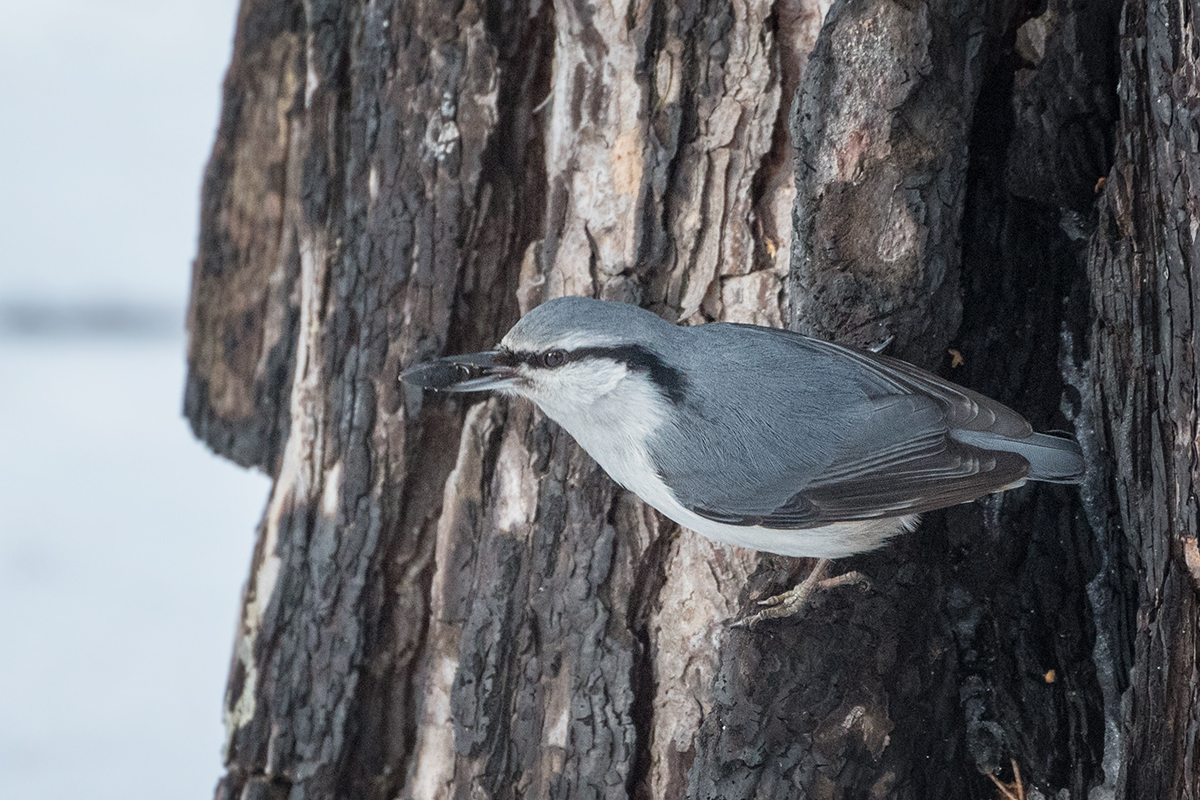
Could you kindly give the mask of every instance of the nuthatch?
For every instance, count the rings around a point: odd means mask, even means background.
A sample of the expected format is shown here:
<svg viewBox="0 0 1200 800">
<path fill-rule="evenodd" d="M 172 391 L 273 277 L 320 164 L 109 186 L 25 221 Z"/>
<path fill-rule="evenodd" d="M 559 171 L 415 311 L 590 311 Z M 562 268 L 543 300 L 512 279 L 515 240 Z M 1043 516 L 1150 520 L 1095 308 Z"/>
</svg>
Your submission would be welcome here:
<svg viewBox="0 0 1200 800">
<path fill-rule="evenodd" d="M 1028 422 L 1006 406 L 896 359 L 773 328 L 717 323 L 682 328 L 631 305 L 571 297 L 548 301 L 523 317 L 491 352 L 445 358 L 409 369 L 401 377 L 409 385 L 454 392 L 493 390 L 527 398 L 567 431 L 613 479 L 679 524 L 715 540 L 790 556 L 833 558 L 874 550 L 895 534 L 915 527 L 919 514 L 1022 485 L 1026 480 L 1079 483 L 1085 467 L 1079 445 L 1069 438 L 1033 432 Z"/>
</svg>

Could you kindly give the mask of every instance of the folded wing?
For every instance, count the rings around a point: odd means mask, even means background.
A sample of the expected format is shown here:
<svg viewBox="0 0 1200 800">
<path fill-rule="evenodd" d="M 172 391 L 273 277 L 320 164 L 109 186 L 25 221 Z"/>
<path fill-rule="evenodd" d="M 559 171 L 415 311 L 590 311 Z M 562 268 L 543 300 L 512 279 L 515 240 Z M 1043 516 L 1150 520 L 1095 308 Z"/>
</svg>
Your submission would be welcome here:
<svg viewBox="0 0 1200 800">
<path fill-rule="evenodd" d="M 1030 463 L 1019 452 L 989 445 L 1007 440 L 1027 441 L 1033 431 L 1025 419 L 1002 404 L 941 379 L 904 362 L 779 330 L 745 327 L 756 341 L 754 353 L 771 352 L 768 369 L 790 369 L 806 377 L 801 383 L 823 393 L 853 389 L 853 401 L 843 396 L 836 405 L 838 411 L 816 435 L 806 421 L 795 420 L 791 427 L 799 432 L 793 438 L 774 430 L 774 439 L 758 442 L 758 469 L 716 469 L 720 473 L 737 477 L 717 487 L 697 476 L 665 476 L 682 504 L 706 518 L 725 523 L 783 529 L 813 528 L 834 522 L 904 516 L 971 501 L 1030 478 Z M 814 448 L 825 454 L 819 459 L 812 457 Z M 779 410 L 784 399 L 770 405 Z"/>
<path fill-rule="evenodd" d="M 1022 480 L 1028 474 L 1029 462 L 1012 452 L 982 450 L 949 437 L 939 403 L 923 396 L 906 396 L 886 400 L 869 416 L 872 421 L 845 449 L 850 455 L 838 459 L 769 511 L 762 511 L 769 488 L 748 491 L 739 503 L 726 498 L 722 509 L 708 508 L 697 498 L 693 510 L 702 516 L 724 523 L 782 529 L 814 528 L 834 522 L 902 516 L 971 501 Z"/>
</svg>

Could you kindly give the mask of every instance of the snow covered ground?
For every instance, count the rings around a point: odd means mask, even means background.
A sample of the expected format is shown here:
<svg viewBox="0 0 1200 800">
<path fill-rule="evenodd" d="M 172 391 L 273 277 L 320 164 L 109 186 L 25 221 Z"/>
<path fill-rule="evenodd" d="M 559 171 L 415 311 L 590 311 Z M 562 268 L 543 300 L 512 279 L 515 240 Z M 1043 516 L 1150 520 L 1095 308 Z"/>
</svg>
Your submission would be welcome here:
<svg viewBox="0 0 1200 800">
<path fill-rule="evenodd" d="M 0 27 L 0 152 L 7 154 L 0 186 L 0 512 L 0 797 L 25 800 L 209 798 L 220 772 L 222 698 L 241 588 L 268 488 L 268 479 L 217 459 L 194 440 L 180 414 L 184 368 L 183 311 L 197 238 L 200 181 L 218 120 L 221 83 L 231 50 L 237 0 L 39 0 L 31 3 L 0 0 L 6 23 Z M 136 325 L 108 327 L 112 308 L 132 310 Z"/>
<path fill-rule="evenodd" d="M 265 502 L 268 480 L 212 456 L 194 440 L 179 412 L 183 371 L 183 339 L 0 339 L 0 577 L 0 796 L 29 800 L 209 798 L 220 770 L 221 705 L 242 583 L 250 558 L 256 521 Z"/>
</svg>

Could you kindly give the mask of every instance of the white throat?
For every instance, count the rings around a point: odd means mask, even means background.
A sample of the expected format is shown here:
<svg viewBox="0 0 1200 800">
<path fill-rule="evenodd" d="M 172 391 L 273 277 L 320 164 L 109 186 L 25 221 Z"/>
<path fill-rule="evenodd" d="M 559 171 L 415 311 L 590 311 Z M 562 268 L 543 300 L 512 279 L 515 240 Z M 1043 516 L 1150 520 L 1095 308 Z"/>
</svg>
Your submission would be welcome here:
<svg viewBox="0 0 1200 800">
<path fill-rule="evenodd" d="M 606 359 L 587 359 L 555 370 L 550 380 L 540 382 L 527 395 L 552 419 L 565 429 L 612 478 L 628 489 L 640 492 L 650 483 L 661 483 L 649 457 L 647 441 L 667 420 L 668 402 L 645 374 L 632 371 L 623 364 Z"/>
</svg>

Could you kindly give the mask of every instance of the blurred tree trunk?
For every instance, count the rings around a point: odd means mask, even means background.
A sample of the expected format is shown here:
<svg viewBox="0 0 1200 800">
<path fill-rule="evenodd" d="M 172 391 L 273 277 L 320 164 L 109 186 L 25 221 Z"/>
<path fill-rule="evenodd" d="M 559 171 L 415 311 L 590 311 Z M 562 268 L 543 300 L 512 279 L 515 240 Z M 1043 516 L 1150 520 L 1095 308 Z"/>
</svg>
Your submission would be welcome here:
<svg viewBox="0 0 1200 800">
<path fill-rule="evenodd" d="M 246 588 L 226 699 L 228 750 L 218 798 L 576 798 L 993 797 L 1014 771 L 1049 797 L 1183 798 L 1200 794 L 1197 655 L 1197 290 L 1195 286 L 1198 44 L 1187 3 L 838 0 L 749 0 L 614 4 L 429 0 L 243 0 L 220 129 L 204 187 L 202 230 L 193 286 L 186 410 L 197 434 L 221 454 L 275 477 Z M 563 293 L 634 302 L 688 323 L 722 319 L 780 325 L 859 344 L 892 340 L 891 351 L 1008 402 L 1042 428 L 1076 427 L 1094 468 L 1084 489 L 1034 486 L 928 517 L 918 533 L 879 553 L 844 561 L 870 584 L 825 592 L 807 615 L 745 631 L 728 625 L 762 597 L 804 576 L 805 562 L 715 545 L 666 521 L 614 485 L 569 438 L 525 402 L 405 394 L 395 380 L 401 367 L 438 354 L 488 348 L 528 308 Z"/>
</svg>

